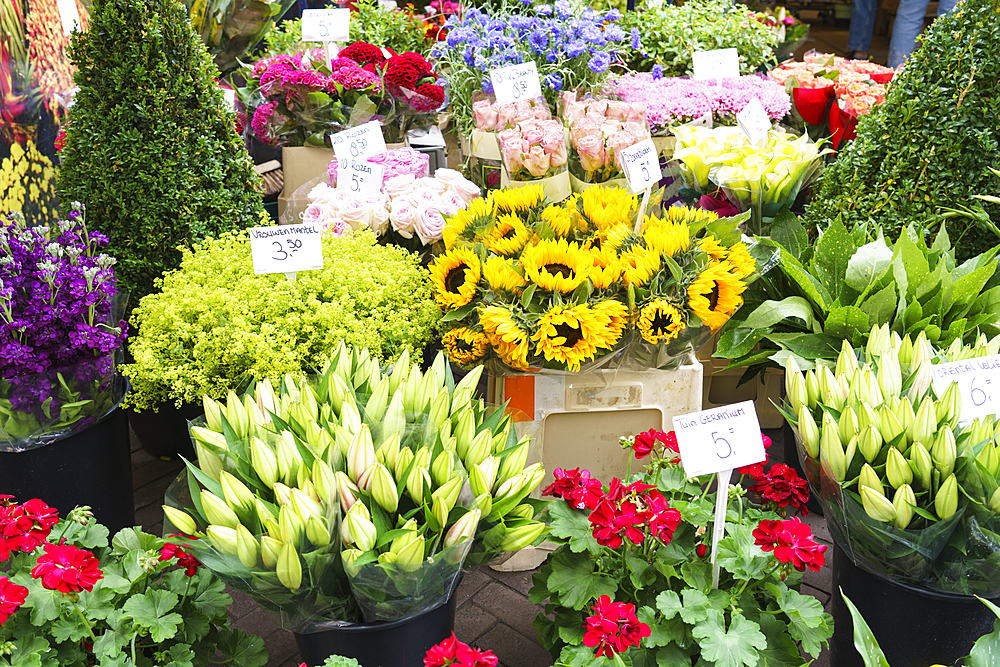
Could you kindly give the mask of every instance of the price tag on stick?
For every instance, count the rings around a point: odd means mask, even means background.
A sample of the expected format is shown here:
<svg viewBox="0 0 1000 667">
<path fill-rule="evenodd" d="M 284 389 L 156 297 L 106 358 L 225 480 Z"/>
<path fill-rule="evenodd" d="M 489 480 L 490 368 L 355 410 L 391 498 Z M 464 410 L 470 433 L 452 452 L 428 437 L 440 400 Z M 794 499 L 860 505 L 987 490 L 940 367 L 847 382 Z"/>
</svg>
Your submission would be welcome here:
<svg viewBox="0 0 1000 667">
<path fill-rule="evenodd" d="M 748 401 L 694 413 L 673 417 L 673 423 L 677 438 L 683 466 L 689 478 L 736 468 L 764 461 L 766 456 L 761 436 L 761 432 L 753 401 Z"/>
<path fill-rule="evenodd" d="M 630 189 L 637 194 L 654 186 L 660 181 L 661 175 L 658 152 L 652 139 L 646 139 L 630 147 L 619 149 L 619 155 Z"/>
<path fill-rule="evenodd" d="M 376 120 L 332 135 L 332 145 L 337 159 L 363 159 L 369 156 L 387 151 L 380 125 Z"/>
<path fill-rule="evenodd" d="M 940 397 L 953 382 L 958 384 L 961 401 L 961 422 L 965 423 L 1000 412 L 1000 354 L 955 362 L 931 365 L 935 393 Z"/>
<path fill-rule="evenodd" d="M 768 132 L 771 128 L 771 122 L 763 106 L 758 98 L 753 98 L 741 111 L 736 114 L 737 123 L 740 128 L 752 143 L 758 143 L 767 137 Z"/>
<path fill-rule="evenodd" d="M 346 8 L 329 8 L 325 9 L 308 9 L 303 11 L 301 25 L 302 41 L 325 42 L 345 42 L 349 40 L 350 10 Z"/>
<path fill-rule="evenodd" d="M 307 270 L 318 270 L 323 268 L 323 259 L 321 241 L 321 229 L 316 225 L 294 224 L 252 228 L 248 230 L 250 239 L 252 259 L 255 274 L 290 273 Z"/>
<path fill-rule="evenodd" d="M 368 163 L 362 160 L 341 160 L 337 180 L 337 188 L 351 191 L 366 196 L 375 196 L 381 191 L 384 175 L 384 166 L 382 165 Z"/>
<path fill-rule="evenodd" d="M 502 104 L 541 97 L 542 93 L 540 80 L 535 62 L 531 61 L 521 64 L 508 66 L 490 71 L 490 77 L 497 103 Z"/>
<path fill-rule="evenodd" d="M 736 48 L 729 48 L 707 51 L 697 51 L 692 54 L 693 74 L 693 80 L 706 80 L 739 77 L 740 73 L 738 52 Z"/>
</svg>

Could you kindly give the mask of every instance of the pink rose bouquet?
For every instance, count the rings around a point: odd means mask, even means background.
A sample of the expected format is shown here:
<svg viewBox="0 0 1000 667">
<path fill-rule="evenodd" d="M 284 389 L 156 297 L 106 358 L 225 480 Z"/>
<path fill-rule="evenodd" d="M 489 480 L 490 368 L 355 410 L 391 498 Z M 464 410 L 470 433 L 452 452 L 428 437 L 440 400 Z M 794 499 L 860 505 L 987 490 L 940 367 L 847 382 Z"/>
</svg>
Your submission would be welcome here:
<svg viewBox="0 0 1000 667">
<path fill-rule="evenodd" d="M 621 101 L 601 99 L 576 100 L 574 93 L 567 93 L 563 98 L 561 117 L 570 129 L 571 153 L 569 163 L 570 173 L 585 183 L 598 183 L 623 177 L 618 151 L 650 137 L 644 107 Z"/>
<path fill-rule="evenodd" d="M 500 130 L 497 135 L 503 161 L 512 181 L 530 181 L 552 176 L 565 170 L 568 155 L 563 125 L 559 120 L 528 120 L 506 129 Z"/>
<path fill-rule="evenodd" d="M 523 100 L 511 103 L 499 104 L 489 99 L 481 99 L 473 103 L 473 113 L 476 130 L 491 131 L 501 130 L 529 120 L 547 120 L 552 118 L 551 111 L 543 98 Z"/>
<path fill-rule="evenodd" d="M 407 147 L 400 149 L 393 149 L 367 157 L 365 161 L 372 164 L 384 166 L 383 183 L 396 176 L 403 175 L 411 175 L 417 178 L 428 176 L 429 172 L 429 155 L 422 153 L 411 148 Z M 336 185 L 339 161 L 334 159 L 328 166 L 328 183 L 331 187 Z"/>
</svg>

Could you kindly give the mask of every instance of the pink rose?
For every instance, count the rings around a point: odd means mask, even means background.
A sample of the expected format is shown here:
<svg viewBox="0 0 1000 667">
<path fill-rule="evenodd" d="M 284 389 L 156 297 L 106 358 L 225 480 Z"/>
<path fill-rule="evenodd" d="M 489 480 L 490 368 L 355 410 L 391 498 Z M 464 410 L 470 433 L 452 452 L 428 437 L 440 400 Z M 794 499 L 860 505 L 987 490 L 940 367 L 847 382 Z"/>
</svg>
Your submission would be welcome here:
<svg viewBox="0 0 1000 667">
<path fill-rule="evenodd" d="M 576 141 L 574 145 L 580 157 L 581 165 L 584 170 L 589 172 L 601 168 L 604 164 L 604 144 L 602 140 L 597 137 L 591 136 L 585 136 Z"/>
<path fill-rule="evenodd" d="M 467 203 L 480 196 L 480 188 L 473 183 L 459 174 L 459 178 L 447 183 L 448 191 L 453 192 L 463 199 Z M 442 171 L 449 171 L 440 169 L 436 172 L 436 176 L 440 175 Z"/>
<path fill-rule="evenodd" d="M 522 155 L 528 149 L 527 142 L 517 138 L 509 138 L 508 141 L 501 145 L 501 153 L 508 170 L 512 172 L 522 167 Z"/>
<path fill-rule="evenodd" d="M 552 130 L 547 130 L 542 137 L 540 142 L 543 148 L 550 152 L 557 150 L 560 146 L 565 147 L 565 135 L 561 127 L 559 127 Z"/>
<path fill-rule="evenodd" d="M 626 117 L 625 120 L 629 122 L 636 122 L 645 125 L 647 120 L 645 111 L 645 106 L 641 104 L 632 104 Z"/>
<path fill-rule="evenodd" d="M 544 176 L 548 171 L 550 164 L 550 159 L 548 155 L 541 146 L 533 146 L 524 158 L 524 166 L 532 176 L 537 177 Z"/>
<path fill-rule="evenodd" d="M 526 127 L 522 125 L 522 139 L 531 145 L 537 145 L 541 144 L 543 137 L 543 129 L 537 125 L 527 125 Z"/>
<path fill-rule="evenodd" d="M 595 114 L 606 118 L 609 103 L 608 100 L 592 100 L 587 105 L 587 115 Z"/>
<path fill-rule="evenodd" d="M 598 126 L 599 126 L 607 122 L 607 118 L 604 115 L 588 112 L 585 118 L 588 118 Z"/>
<path fill-rule="evenodd" d="M 371 217 L 370 227 L 378 236 L 382 236 L 387 231 L 390 217 L 390 213 L 387 207 L 387 203 L 380 201 L 373 207 Z"/>
<path fill-rule="evenodd" d="M 362 201 L 352 199 L 342 203 L 340 209 L 340 217 L 352 226 L 355 230 L 368 226 L 371 215 L 370 207 Z"/>
<path fill-rule="evenodd" d="M 451 191 L 447 191 L 441 195 L 442 207 L 442 213 L 447 216 L 453 215 L 459 211 L 465 208 L 467 202 L 462 196 L 455 192 Z"/>
<path fill-rule="evenodd" d="M 631 105 L 625 102 L 619 101 L 608 101 L 606 116 L 607 118 L 615 120 L 625 120 L 629 115 L 632 110 Z"/>
<path fill-rule="evenodd" d="M 473 103 L 473 111 L 476 127 L 476 129 L 487 131 L 492 131 L 496 129 L 498 120 L 498 115 L 496 110 L 490 102 L 486 100 L 481 100 Z"/>
<path fill-rule="evenodd" d="M 634 122 L 629 122 L 624 125 L 623 130 L 631 135 L 635 139 L 634 143 L 636 143 L 650 137 L 649 131 L 645 124 Z"/>
<path fill-rule="evenodd" d="M 496 133 L 497 141 L 502 145 L 510 141 L 519 139 L 521 135 L 519 130 L 516 128 L 507 128 Z"/>
<path fill-rule="evenodd" d="M 534 119 L 545 120 L 553 118 L 547 105 L 541 104 L 537 104 L 533 107 Z"/>
<path fill-rule="evenodd" d="M 617 131 L 608 138 L 607 144 L 608 150 L 617 153 L 618 150 L 632 146 L 635 142 L 631 134 L 623 131 Z"/>
<path fill-rule="evenodd" d="M 325 217 L 325 212 L 322 206 L 314 203 L 309 205 L 306 209 L 303 215 L 302 220 L 303 223 L 311 225 L 317 225 L 321 223 Z"/>
<path fill-rule="evenodd" d="M 341 219 L 335 219 L 327 225 L 324 231 L 338 238 L 342 237 L 350 231 L 352 230 L 351 225 Z"/>
<path fill-rule="evenodd" d="M 600 130 L 601 134 L 605 139 L 610 137 L 622 129 L 621 123 L 614 121 L 606 122 L 600 126 Z"/>
<path fill-rule="evenodd" d="M 504 104 L 498 108 L 498 119 L 495 126 L 498 130 L 514 124 L 517 116 L 517 110 L 515 104 Z"/>
<path fill-rule="evenodd" d="M 419 187 L 409 194 L 409 200 L 419 207 L 419 205 L 432 203 L 437 201 L 440 193 L 437 190 L 424 187 Z"/>
<path fill-rule="evenodd" d="M 559 167 L 563 165 L 567 162 L 567 148 L 564 140 L 550 154 L 550 163 L 552 167 Z"/>
<path fill-rule="evenodd" d="M 442 238 L 442 233 L 446 223 L 439 209 L 440 204 L 431 202 L 427 202 L 418 206 L 414 223 L 414 229 L 423 244 L 427 245 Z"/>
<path fill-rule="evenodd" d="M 417 188 L 426 188 L 438 194 L 442 193 L 447 189 L 447 185 L 438 179 L 430 177 L 425 177 L 423 178 L 417 179 L 416 184 Z"/>
<path fill-rule="evenodd" d="M 383 192 L 391 198 L 399 197 L 408 193 L 416 187 L 416 179 L 413 175 L 407 174 L 393 177 L 386 180 L 383 185 Z"/>
<path fill-rule="evenodd" d="M 587 136 L 600 136 L 600 125 L 596 123 L 590 118 L 583 117 L 576 121 L 571 127 L 571 134 L 574 139 L 578 139 Z"/>
<path fill-rule="evenodd" d="M 413 235 L 416 210 L 409 202 L 404 199 L 398 199 L 392 201 L 389 217 L 392 228 L 398 233 L 405 238 L 412 238 Z"/>
</svg>

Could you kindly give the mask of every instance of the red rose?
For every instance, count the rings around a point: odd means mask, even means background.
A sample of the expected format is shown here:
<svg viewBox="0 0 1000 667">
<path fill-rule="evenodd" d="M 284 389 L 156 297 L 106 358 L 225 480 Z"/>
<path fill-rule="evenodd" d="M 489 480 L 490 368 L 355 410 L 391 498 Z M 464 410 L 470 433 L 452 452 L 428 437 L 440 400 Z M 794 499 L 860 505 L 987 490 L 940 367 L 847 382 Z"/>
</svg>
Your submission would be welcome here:
<svg viewBox="0 0 1000 667">
<path fill-rule="evenodd" d="M 5 576 L 0 576 L 0 626 L 24 603 L 28 593 L 28 589 L 26 587 L 11 583 L 9 579 Z"/>
<path fill-rule="evenodd" d="M 36 565 L 31 571 L 32 577 L 41 580 L 43 586 L 50 590 L 56 590 L 63 593 L 78 592 L 83 590 L 91 591 L 94 585 L 103 577 L 103 572 L 98 568 L 99 563 L 92 553 L 70 545 L 60 545 L 45 543 L 45 554 L 39 557 Z"/>
</svg>

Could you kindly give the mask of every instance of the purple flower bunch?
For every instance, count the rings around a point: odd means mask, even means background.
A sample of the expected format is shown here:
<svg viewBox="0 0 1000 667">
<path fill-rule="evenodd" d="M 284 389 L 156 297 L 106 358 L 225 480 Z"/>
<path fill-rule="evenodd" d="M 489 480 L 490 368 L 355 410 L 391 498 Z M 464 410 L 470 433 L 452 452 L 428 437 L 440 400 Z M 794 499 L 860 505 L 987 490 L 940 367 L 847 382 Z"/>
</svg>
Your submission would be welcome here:
<svg viewBox="0 0 1000 667">
<path fill-rule="evenodd" d="M 749 75 L 717 81 L 698 81 L 686 78 L 659 78 L 653 72 L 619 76 L 611 81 L 606 88 L 606 93 L 629 103 L 645 105 L 647 119 L 654 135 L 669 135 L 669 127 L 683 124 L 711 114 L 716 123 L 735 124 L 735 117 L 753 97 L 759 99 L 771 120 L 780 120 L 791 110 L 791 101 L 783 87 L 759 75 Z"/>
<path fill-rule="evenodd" d="M 429 155 L 420 152 L 408 147 L 393 149 L 364 158 L 366 162 L 384 166 L 383 184 L 393 177 L 404 175 L 409 175 L 418 178 L 428 177 L 429 172 Z M 331 188 L 336 186 L 339 164 L 339 160 L 332 160 L 328 166 L 328 184 Z"/>
<path fill-rule="evenodd" d="M 0 220 L 0 408 L 0 440 L 17 440 L 36 433 L 40 427 L 87 418 L 91 408 L 107 402 L 90 394 L 111 390 L 114 376 L 114 355 L 126 340 L 127 324 L 120 319 L 124 299 L 120 297 L 113 269 L 116 260 L 98 250 L 109 242 L 105 235 L 87 230 L 80 205 L 74 203 L 67 219 L 48 226 L 28 227 L 19 212 Z"/>
</svg>

